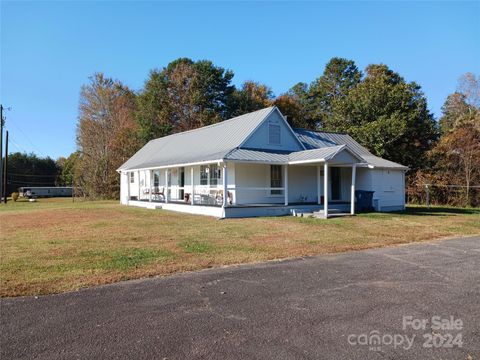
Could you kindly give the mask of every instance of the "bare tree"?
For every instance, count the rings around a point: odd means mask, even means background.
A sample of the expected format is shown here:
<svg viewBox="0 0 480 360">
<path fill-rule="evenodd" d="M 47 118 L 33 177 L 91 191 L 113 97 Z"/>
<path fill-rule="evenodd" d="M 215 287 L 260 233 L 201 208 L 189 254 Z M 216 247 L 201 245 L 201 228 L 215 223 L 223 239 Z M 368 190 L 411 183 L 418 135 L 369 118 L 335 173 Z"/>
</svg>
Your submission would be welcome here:
<svg viewBox="0 0 480 360">
<path fill-rule="evenodd" d="M 134 118 L 135 102 L 134 94 L 120 82 L 105 77 L 99 72 L 90 78 L 90 83 L 82 87 L 80 96 L 79 117 L 77 128 L 77 144 L 80 155 L 76 179 L 87 195 L 94 197 L 113 198 L 118 196 L 119 181 L 116 169 L 137 150 L 138 146 L 136 122 Z"/>
</svg>

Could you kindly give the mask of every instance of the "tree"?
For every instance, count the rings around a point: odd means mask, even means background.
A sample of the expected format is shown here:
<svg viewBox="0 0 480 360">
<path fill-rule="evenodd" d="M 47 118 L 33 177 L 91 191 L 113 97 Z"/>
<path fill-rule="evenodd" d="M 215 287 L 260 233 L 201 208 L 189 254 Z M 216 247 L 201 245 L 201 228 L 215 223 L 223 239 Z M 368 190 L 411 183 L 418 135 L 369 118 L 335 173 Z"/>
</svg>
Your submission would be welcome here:
<svg viewBox="0 0 480 360">
<path fill-rule="evenodd" d="M 230 112 L 232 116 L 237 116 L 265 108 L 271 106 L 273 98 L 273 93 L 270 87 L 253 81 L 247 81 L 242 84 L 241 89 L 234 91 L 230 103 Z"/>
<path fill-rule="evenodd" d="M 470 72 L 468 72 L 460 77 L 457 88 L 457 92 L 458 92 L 464 95 L 468 104 L 469 105 L 476 108 L 480 108 L 480 77 Z"/>
<path fill-rule="evenodd" d="M 234 75 L 233 72 L 213 65 L 211 61 L 204 60 L 195 62 L 186 58 L 181 58 L 172 62 L 166 67 L 161 70 L 152 70 L 138 99 L 138 106 L 137 119 L 140 126 L 140 137 L 144 142 L 176 132 L 192 129 L 218 122 L 229 116 L 229 109 L 227 105 L 234 88 L 230 83 Z"/>
<path fill-rule="evenodd" d="M 472 125 L 478 129 L 480 129 L 480 82 L 473 73 L 467 73 L 460 78 L 456 92 L 448 96 L 447 99 L 442 107 L 442 112 L 443 114 L 439 121 L 440 126 L 443 134 L 446 134 L 458 127 L 466 125 Z"/>
<path fill-rule="evenodd" d="M 21 187 L 30 186 L 54 186 L 57 184 L 57 180 L 59 169 L 55 161 L 48 157 L 44 158 L 40 158 L 33 153 L 28 154 L 17 152 L 9 154 L 8 159 L 8 182 L 7 195 Z"/>
<path fill-rule="evenodd" d="M 287 94 L 285 94 L 278 97 L 274 100 L 273 105 L 277 106 L 280 110 L 284 116 L 286 116 L 288 122 L 292 127 L 297 128 L 308 128 L 311 126 L 305 120 L 305 112 L 303 107 L 298 99 L 294 96 Z"/>
<path fill-rule="evenodd" d="M 77 144 L 79 153 L 75 160 L 75 166 L 79 175 L 75 181 L 89 197 L 113 198 L 118 197 L 119 185 L 119 177 L 115 170 L 138 149 L 140 144 L 137 137 L 137 124 L 134 118 L 135 104 L 135 95 L 128 88 L 118 81 L 106 77 L 99 72 L 90 78 L 90 83 L 82 87 L 80 96 L 79 119 L 77 127 Z"/>
<path fill-rule="evenodd" d="M 397 73 L 391 70 L 385 65 L 369 65 L 366 70 L 366 76 L 343 97 L 337 98 L 332 103 L 332 116 L 327 125 L 326 130 L 347 132 L 376 155 L 404 164 L 415 170 L 423 166 L 426 161 L 426 154 L 438 136 L 437 124 L 428 109 L 426 99 L 419 85 L 413 82 L 408 83 Z"/>
<path fill-rule="evenodd" d="M 334 57 L 327 64 L 322 75 L 311 84 L 307 94 L 310 102 L 306 107 L 311 113 L 310 117 L 314 118 L 318 121 L 320 126 L 324 128 L 329 127 L 328 123 L 332 116 L 333 104 L 340 101 L 346 97 L 351 89 L 360 83 L 362 74 L 355 65 L 354 61 L 342 58 Z"/>
<path fill-rule="evenodd" d="M 434 164 L 433 169 L 439 179 L 451 185 L 461 185 L 465 186 L 463 205 L 479 206 L 480 202 L 478 198 L 474 199 L 471 195 L 472 185 L 480 185 L 480 130 L 470 124 L 459 126 L 442 137 L 436 147 L 432 150 L 431 155 L 434 160 Z"/>
<path fill-rule="evenodd" d="M 75 151 L 66 158 L 62 157 L 57 160 L 57 165 L 60 174 L 58 180 L 60 185 L 65 186 L 73 186 L 75 178 L 79 176 L 78 173 L 78 163 L 80 155 L 79 151 Z"/>
</svg>

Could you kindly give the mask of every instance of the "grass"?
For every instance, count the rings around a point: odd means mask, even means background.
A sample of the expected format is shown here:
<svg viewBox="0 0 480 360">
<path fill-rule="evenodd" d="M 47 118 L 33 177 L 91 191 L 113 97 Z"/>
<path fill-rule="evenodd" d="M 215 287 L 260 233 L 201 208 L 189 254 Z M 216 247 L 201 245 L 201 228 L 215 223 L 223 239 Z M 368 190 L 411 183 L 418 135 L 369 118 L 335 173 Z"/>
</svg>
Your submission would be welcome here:
<svg viewBox="0 0 480 360">
<path fill-rule="evenodd" d="M 36 203 L 18 202 L 0 206 L 0 296 L 40 295 L 73 290 L 93 285 L 111 283 L 116 281 L 226 265 L 385 246 L 448 237 L 480 234 L 480 209 L 464 209 L 444 207 L 409 207 L 405 213 L 372 213 L 351 217 L 324 220 L 288 217 L 218 220 L 213 218 L 163 211 L 120 206 L 115 201 L 79 201 L 72 203 L 71 199 L 40 199 Z"/>
</svg>

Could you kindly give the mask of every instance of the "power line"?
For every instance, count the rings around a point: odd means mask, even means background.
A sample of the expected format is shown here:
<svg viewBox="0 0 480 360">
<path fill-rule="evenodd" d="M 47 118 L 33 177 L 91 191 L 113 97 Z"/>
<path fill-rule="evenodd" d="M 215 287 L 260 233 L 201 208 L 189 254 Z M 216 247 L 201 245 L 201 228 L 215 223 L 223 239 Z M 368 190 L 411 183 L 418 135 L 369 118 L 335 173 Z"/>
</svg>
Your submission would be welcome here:
<svg viewBox="0 0 480 360">
<path fill-rule="evenodd" d="M 61 175 L 47 175 L 41 174 L 43 175 L 28 174 L 12 173 L 10 171 L 9 175 L 21 176 L 34 177 L 57 177 Z"/>
<path fill-rule="evenodd" d="M 26 139 L 30 144 L 38 153 L 44 157 L 44 155 L 38 148 L 38 147 L 33 144 L 33 143 L 23 130 L 19 127 L 13 122 L 10 123 L 14 125 L 14 126 Z"/>
<path fill-rule="evenodd" d="M 22 152 L 27 153 L 27 151 L 23 148 L 21 147 L 17 144 L 11 139 L 10 138 L 10 143 L 12 143 L 12 146 L 13 144 L 16 148 Z"/>
<path fill-rule="evenodd" d="M 12 183 L 23 184 L 53 184 L 56 182 L 54 181 L 34 181 L 26 180 L 24 181 L 16 179 L 9 179 L 8 182 L 12 184 Z"/>
<path fill-rule="evenodd" d="M 13 180 L 9 180 L 9 184 L 25 185 L 26 184 L 46 185 L 51 185 L 56 183 L 54 182 L 43 182 L 25 181 Z"/>
</svg>

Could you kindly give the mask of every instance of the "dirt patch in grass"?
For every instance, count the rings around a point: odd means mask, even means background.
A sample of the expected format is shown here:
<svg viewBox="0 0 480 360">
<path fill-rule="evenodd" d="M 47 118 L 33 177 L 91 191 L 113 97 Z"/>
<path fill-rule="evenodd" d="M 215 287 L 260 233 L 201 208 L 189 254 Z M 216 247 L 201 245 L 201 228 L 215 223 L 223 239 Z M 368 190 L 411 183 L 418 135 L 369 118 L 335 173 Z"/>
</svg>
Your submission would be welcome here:
<svg viewBox="0 0 480 360">
<path fill-rule="evenodd" d="M 287 217 L 217 220 L 213 218 L 163 211 L 120 206 L 117 202 L 72 202 L 66 200 L 42 199 L 35 203 L 12 203 L 0 206 L 0 296 L 11 296 L 55 293 L 128 279 L 167 274 L 217 266 L 385 246 L 462 235 L 480 234 L 480 209 L 430 208 L 413 207 L 404 213 L 381 214 L 377 213 L 327 220 Z"/>
</svg>

